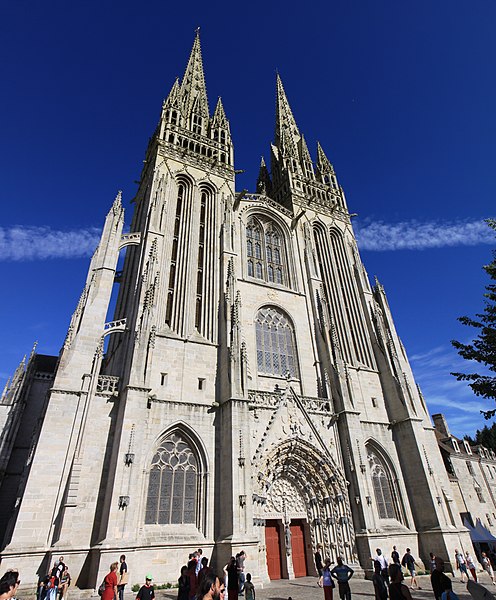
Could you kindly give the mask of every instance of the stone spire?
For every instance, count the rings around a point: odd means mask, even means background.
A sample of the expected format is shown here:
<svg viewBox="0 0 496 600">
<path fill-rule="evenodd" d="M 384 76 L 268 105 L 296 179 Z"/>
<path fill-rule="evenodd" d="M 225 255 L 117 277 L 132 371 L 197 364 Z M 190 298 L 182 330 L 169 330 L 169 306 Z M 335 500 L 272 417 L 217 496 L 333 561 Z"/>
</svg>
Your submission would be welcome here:
<svg viewBox="0 0 496 600">
<path fill-rule="evenodd" d="M 279 149 L 283 156 L 288 154 L 297 157 L 297 148 L 300 138 L 300 134 L 292 112 L 279 74 L 277 74 L 276 85 L 277 85 L 276 108 L 275 144 Z"/>
<path fill-rule="evenodd" d="M 212 120 L 212 128 L 221 128 L 229 130 L 229 125 L 222 102 L 221 98 L 219 96 Z"/>
<path fill-rule="evenodd" d="M 326 175 L 334 174 L 334 170 L 333 166 L 330 162 L 323 150 L 319 142 L 317 142 L 317 168 L 321 178 L 323 182 Z"/>
<path fill-rule="evenodd" d="M 314 175 L 313 164 L 306 142 L 304 135 L 302 134 L 298 148 L 299 152 L 300 160 L 304 170 L 304 174 L 310 179 L 314 179 Z"/>
<path fill-rule="evenodd" d="M 163 108 L 173 108 L 180 109 L 181 102 L 181 90 L 179 82 L 179 78 L 176 78 L 174 83 L 168 96 L 164 102 Z"/>
<path fill-rule="evenodd" d="M 199 32 L 198 28 L 195 38 L 192 50 L 190 56 L 183 78 L 181 86 L 181 97 L 184 117 L 188 119 L 193 112 L 207 120 L 209 116 L 208 102 L 202 60 Z"/>
</svg>

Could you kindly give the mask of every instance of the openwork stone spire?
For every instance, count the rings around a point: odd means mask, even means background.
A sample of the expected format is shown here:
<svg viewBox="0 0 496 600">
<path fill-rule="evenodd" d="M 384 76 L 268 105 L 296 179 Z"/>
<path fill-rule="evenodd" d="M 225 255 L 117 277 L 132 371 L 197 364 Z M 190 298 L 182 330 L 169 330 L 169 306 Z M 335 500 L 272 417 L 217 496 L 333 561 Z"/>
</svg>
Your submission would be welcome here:
<svg viewBox="0 0 496 600">
<path fill-rule="evenodd" d="M 321 146 L 319 142 L 317 142 L 317 166 L 319 173 L 323 176 L 327 174 L 334 174 L 334 170 L 333 166 L 330 162 Z"/>
<path fill-rule="evenodd" d="M 199 30 L 197 30 L 192 50 L 190 56 L 183 78 L 181 86 L 182 107 L 186 118 L 190 116 L 193 111 L 202 117 L 208 120 L 209 114 L 207 95 L 203 67 L 199 34 Z"/>
<path fill-rule="evenodd" d="M 276 109 L 275 145 L 281 150 L 283 155 L 289 153 L 295 156 L 298 143 L 300 139 L 300 134 L 295 120 L 288 101 L 286 95 L 280 76 L 277 73 L 276 86 L 277 84 Z"/>
</svg>

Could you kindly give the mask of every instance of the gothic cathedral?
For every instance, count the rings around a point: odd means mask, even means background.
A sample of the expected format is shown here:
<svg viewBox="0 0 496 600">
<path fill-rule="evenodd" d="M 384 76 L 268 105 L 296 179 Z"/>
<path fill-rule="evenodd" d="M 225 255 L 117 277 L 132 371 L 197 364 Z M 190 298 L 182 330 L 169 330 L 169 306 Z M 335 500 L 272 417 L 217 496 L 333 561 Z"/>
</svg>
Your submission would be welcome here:
<svg viewBox="0 0 496 600">
<path fill-rule="evenodd" d="M 129 233 L 123 234 L 124 213 L 119 192 L 110 210 L 79 301 L 58 359 L 33 353 L 28 366 L 29 386 L 24 385 L 24 416 L 10 415 L 9 429 L 25 440 L 15 453 L 5 451 L 10 439 L 2 438 L 2 454 L 19 466 L 1 481 L 0 531 L 6 532 L 1 548 L 2 567 L 17 566 L 32 583 L 62 553 L 79 588 L 94 588 L 121 553 L 127 554 L 133 584 L 150 568 L 157 582 L 175 582 L 189 553 L 200 546 L 219 571 L 231 555 L 245 549 L 248 569 L 262 581 L 314 574 L 313 554 L 318 543 L 333 561 L 340 555 L 357 569 L 368 569 L 373 548 L 410 547 L 424 562 L 430 551 L 448 557 L 468 535 L 450 508 L 449 482 L 426 406 L 416 384 L 381 285 L 371 286 L 359 255 L 344 194 L 330 160 L 318 144 L 315 163 L 293 115 L 279 75 L 276 84 L 276 124 L 269 169 L 262 159 L 255 193 L 235 190 L 234 153 L 229 124 L 220 98 L 211 117 L 208 104 L 198 33 L 182 80 L 174 82 L 147 150 Z M 112 322 L 106 319 L 115 281 L 120 290 Z M 123 269 L 117 269 L 120 252 L 125 251 Z M 54 434 L 62 421 L 66 435 Z"/>
</svg>

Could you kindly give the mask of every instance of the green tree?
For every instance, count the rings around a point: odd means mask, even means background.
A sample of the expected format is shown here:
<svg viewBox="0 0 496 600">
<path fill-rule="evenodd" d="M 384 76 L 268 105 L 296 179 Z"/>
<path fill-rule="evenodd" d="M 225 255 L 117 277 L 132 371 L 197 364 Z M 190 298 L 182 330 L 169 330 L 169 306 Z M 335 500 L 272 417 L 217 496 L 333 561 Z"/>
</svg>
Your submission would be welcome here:
<svg viewBox="0 0 496 600">
<path fill-rule="evenodd" d="M 496 372 L 496 282 L 496 251 L 493 251 L 493 259 L 491 263 L 483 267 L 493 282 L 486 286 L 484 312 L 476 314 L 476 318 L 465 316 L 459 317 L 459 321 L 463 324 L 480 330 L 476 338 L 468 345 L 455 340 L 451 342 L 461 356 L 465 359 L 478 362 L 490 372 Z M 469 386 L 477 396 L 496 401 L 496 377 L 490 374 L 472 373 L 456 373 L 450 373 L 460 381 L 467 381 Z M 496 413 L 496 408 L 481 412 L 486 419 L 492 418 Z M 496 232 L 496 219 L 487 219 L 486 223 Z"/>
</svg>

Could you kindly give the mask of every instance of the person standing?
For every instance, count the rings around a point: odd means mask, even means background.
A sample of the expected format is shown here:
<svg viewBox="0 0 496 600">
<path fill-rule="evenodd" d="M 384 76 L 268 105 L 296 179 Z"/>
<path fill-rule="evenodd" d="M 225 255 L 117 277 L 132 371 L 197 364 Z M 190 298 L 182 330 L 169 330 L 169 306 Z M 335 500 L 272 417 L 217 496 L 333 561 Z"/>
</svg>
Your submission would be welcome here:
<svg viewBox="0 0 496 600">
<path fill-rule="evenodd" d="M 245 576 L 245 572 L 244 574 L 246 555 L 243 549 L 237 556 L 237 566 L 238 574 L 239 590 L 239 594 L 242 595 L 244 590 Z"/>
<path fill-rule="evenodd" d="M 439 557 L 435 557 L 435 567 L 432 571 L 431 576 L 431 583 L 432 587 L 436 600 L 441 600 L 442 594 L 446 591 L 452 591 L 452 585 L 451 581 L 444 573 L 444 566 L 445 568 L 444 560 Z"/>
<path fill-rule="evenodd" d="M 382 553 L 382 549 L 378 548 L 376 550 L 376 555 L 373 559 L 374 562 L 378 562 L 380 564 L 382 576 L 386 585 L 389 586 L 388 562 L 386 558 Z"/>
<path fill-rule="evenodd" d="M 227 580 L 228 600 L 237 600 L 239 587 L 238 576 L 237 563 L 236 558 L 232 555 L 228 564 L 224 568 L 224 572 L 227 576 Z"/>
<path fill-rule="evenodd" d="M 436 567 L 436 561 L 435 563 L 436 556 L 433 554 L 435 553 L 430 552 L 429 555 L 429 567 L 431 575 Z"/>
<path fill-rule="evenodd" d="M 9 600 L 16 596 L 18 588 L 20 584 L 19 576 L 19 572 L 15 570 L 9 570 L 1 577 L 0 582 L 0 600 Z"/>
<path fill-rule="evenodd" d="M 190 581 L 188 572 L 188 568 L 185 564 L 181 569 L 181 574 L 178 580 L 178 593 L 177 600 L 189 600 L 190 585 Z"/>
<path fill-rule="evenodd" d="M 250 573 L 246 573 L 245 588 L 244 586 L 245 594 L 245 600 L 255 600 L 255 595 L 256 597 L 254 584 L 252 582 L 252 577 Z"/>
<path fill-rule="evenodd" d="M 223 600 L 225 591 L 225 586 L 220 580 L 213 572 L 209 572 L 206 576 L 202 578 L 201 584 L 198 590 L 197 600 Z"/>
<path fill-rule="evenodd" d="M 129 577 L 127 564 L 125 555 L 120 555 L 120 562 L 118 582 L 117 591 L 118 589 L 118 600 L 124 600 L 124 596 L 125 586 L 129 581 Z"/>
<path fill-rule="evenodd" d="M 68 596 L 68 589 L 70 585 L 71 581 L 70 573 L 66 564 L 62 573 L 60 577 L 59 584 L 60 600 L 66 600 Z"/>
<path fill-rule="evenodd" d="M 353 575 L 354 571 L 348 565 L 344 564 L 342 557 L 338 556 L 337 559 L 337 564 L 331 571 L 331 576 L 335 578 L 338 582 L 339 594 L 341 600 L 351 600 L 351 590 L 349 585 L 349 581 Z"/>
<path fill-rule="evenodd" d="M 464 580 L 464 574 L 467 578 L 467 583 L 469 579 L 468 575 L 467 566 L 464 558 L 462 553 L 457 549 L 455 549 L 455 560 L 457 569 L 459 569 L 461 576 L 461 581 L 463 584 Z"/>
<path fill-rule="evenodd" d="M 152 585 L 153 579 L 152 574 L 147 574 L 145 578 L 145 583 L 140 589 L 136 597 L 136 600 L 154 600 L 155 596 L 154 591 L 154 586 Z"/>
<path fill-rule="evenodd" d="M 411 576 L 410 589 L 421 589 L 417 581 L 416 577 L 415 564 L 415 560 L 411 553 L 411 549 L 407 548 L 402 560 L 401 565 L 409 570 Z"/>
<path fill-rule="evenodd" d="M 57 596 L 57 592 L 59 584 L 59 571 L 58 567 L 59 563 L 55 562 L 51 571 L 49 575 L 49 580 L 46 585 L 46 600 L 56 600 Z"/>
<path fill-rule="evenodd" d="M 496 585 L 494 574 L 494 572 L 490 561 L 485 552 L 481 552 L 481 562 L 483 569 L 487 572 L 491 579 L 492 585 Z"/>
<path fill-rule="evenodd" d="M 322 545 L 318 543 L 317 548 L 314 557 L 316 569 L 318 573 L 319 579 L 322 575 L 323 567 L 321 551 L 322 549 Z"/>
<path fill-rule="evenodd" d="M 400 565 L 400 557 L 396 547 L 394 544 L 391 554 L 392 563 Z"/>
<path fill-rule="evenodd" d="M 332 591 L 335 586 L 331 573 L 330 567 L 331 563 L 330 558 L 326 558 L 323 567 L 321 576 L 319 580 L 318 585 L 322 587 L 324 592 L 324 600 L 332 600 Z"/>
<path fill-rule="evenodd" d="M 110 565 L 110 569 L 109 573 L 105 576 L 104 581 L 104 590 L 102 594 L 102 600 L 113 600 L 117 595 L 117 586 L 118 580 L 117 573 L 119 562 L 115 562 Z"/>
</svg>

